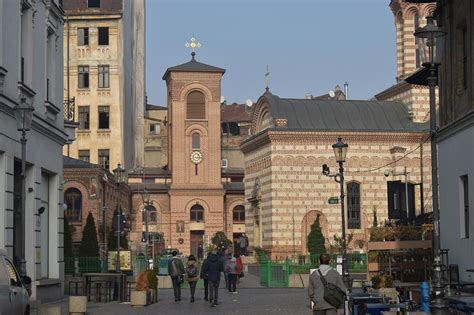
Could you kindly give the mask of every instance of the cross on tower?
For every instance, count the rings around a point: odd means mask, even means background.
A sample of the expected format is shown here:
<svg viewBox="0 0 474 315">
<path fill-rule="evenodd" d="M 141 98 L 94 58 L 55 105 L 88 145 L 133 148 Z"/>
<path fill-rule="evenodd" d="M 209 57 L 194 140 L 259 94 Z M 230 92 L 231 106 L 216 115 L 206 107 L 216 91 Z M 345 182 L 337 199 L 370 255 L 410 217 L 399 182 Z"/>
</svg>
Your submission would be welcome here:
<svg viewBox="0 0 474 315">
<path fill-rule="evenodd" d="M 194 61 L 195 51 L 196 49 L 201 47 L 201 44 L 198 42 L 197 41 L 194 36 L 193 36 L 190 43 L 186 43 L 185 45 L 187 48 L 191 48 L 192 51 L 191 56 L 192 54 L 192 58 Z"/>
</svg>

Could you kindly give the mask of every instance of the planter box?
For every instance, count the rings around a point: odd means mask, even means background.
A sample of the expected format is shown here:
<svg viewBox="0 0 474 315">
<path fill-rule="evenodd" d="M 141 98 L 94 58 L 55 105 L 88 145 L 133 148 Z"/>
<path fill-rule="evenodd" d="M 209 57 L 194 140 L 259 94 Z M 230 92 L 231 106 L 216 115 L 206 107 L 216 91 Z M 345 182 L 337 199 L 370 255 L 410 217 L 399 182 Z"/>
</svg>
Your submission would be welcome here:
<svg viewBox="0 0 474 315">
<path fill-rule="evenodd" d="M 410 249 L 419 249 L 421 248 L 428 249 L 432 247 L 432 240 L 418 240 L 416 241 L 390 241 L 368 242 L 368 250 L 389 250 Z"/>
<path fill-rule="evenodd" d="M 61 305 L 43 305 L 45 306 L 41 306 L 38 311 L 38 315 L 60 315 L 62 314 L 61 309 Z"/>
<path fill-rule="evenodd" d="M 87 311 L 87 296 L 69 296 L 69 314 L 75 314 L 73 315 L 80 314 L 85 314 Z"/>
<path fill-rule="evenodd" d="M 147 305 L 148 305 L 149 300 L 149 296 L 148 291 L 139 291 L 133 290 L 132 292 L 131 290 L 130 301 L 131 306 L 136 307 L 143 307 Z"/>
<path fill-rule="evenodd" d="M 159 275 L 158 278 L 158 288 L 161 289 L 170 289 L 172 288 L 172 284 L 170 276 L 166 275 Z"/>
</svg>

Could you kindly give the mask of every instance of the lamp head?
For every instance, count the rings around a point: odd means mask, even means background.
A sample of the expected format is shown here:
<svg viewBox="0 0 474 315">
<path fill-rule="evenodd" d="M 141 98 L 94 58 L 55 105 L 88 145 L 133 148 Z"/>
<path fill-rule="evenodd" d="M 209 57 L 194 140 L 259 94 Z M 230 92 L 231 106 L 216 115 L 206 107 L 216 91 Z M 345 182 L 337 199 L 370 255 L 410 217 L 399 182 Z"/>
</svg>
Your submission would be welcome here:
<svg viewBox="0 0 474 315">
<path fill-rule="evenodd" d="M 332 145 L 332 149 L 333 148 L 336 160 L 338 163 L 342 163 L 345 162 L 347 151 L 348 146 L 347 144 L 343 142 L 341 137 L 339 137 L 338 140 L 338 142 Z"/>
<path fill-rule="evenodd" d="M 20 131 L 26 131 L 30 130 L 33 115 L 34 107 L 26 103 L 26 98 L 21 98 L 20 103 L 19 105 L 18 105 L 13 109 L 15 118 L 17 123 L 17 130 Z"/>
</svg>

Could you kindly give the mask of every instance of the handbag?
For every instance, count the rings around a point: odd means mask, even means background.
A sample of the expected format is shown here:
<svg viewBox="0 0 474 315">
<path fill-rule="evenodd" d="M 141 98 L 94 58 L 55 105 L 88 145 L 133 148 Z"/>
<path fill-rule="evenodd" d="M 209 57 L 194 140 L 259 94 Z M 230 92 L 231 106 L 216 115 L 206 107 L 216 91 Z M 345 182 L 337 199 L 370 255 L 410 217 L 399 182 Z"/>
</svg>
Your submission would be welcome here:
<svg viewBox="0 0 474 315">
<path fill-rule="evenodd" d="M 324 300 L 328 303 L 333 306 L 337 309 L 343 304 L 345 299 L 345 295 L 346 295 L 344 291 L 334 284 L 330 283 L 327 282 L 325 278 L 322 274 L 318 268 L 318 272 L 324 286 Z"/>
</svg>

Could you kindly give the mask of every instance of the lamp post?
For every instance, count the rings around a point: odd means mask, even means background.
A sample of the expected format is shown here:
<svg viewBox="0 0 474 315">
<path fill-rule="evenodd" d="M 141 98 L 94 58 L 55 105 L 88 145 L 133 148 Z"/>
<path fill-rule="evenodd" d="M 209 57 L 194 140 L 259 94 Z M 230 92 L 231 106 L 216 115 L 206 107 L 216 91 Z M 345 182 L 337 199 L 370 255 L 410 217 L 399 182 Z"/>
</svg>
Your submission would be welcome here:
<svg viewBox="0 0 474 315">
<path fill-rule="evenodd" d="M 26 232 L 26 168 L 26 144 L 27 140 L 26 135 L 26 131 L 30 130 L 34 109 L 31 105 L 27 104 L 25 98 L 21 98 L 20 104 L 14 108 L 14 114 L 17 124 L 17 130 L 22 132 L 20 141 L 21 145 L 21 210 L 21 234 L 23 238 L 23 243 L 21 247 L 20 268 L 21 276 L 26 276 Z"/>
<path fill-rule="evenodd" d="M 340 183 L 340 193 L 341 215 L 342 228 L 343 250 L 342 267 L 342 271 L 343 281 L 346 286 L 346 288 L 350 289 L 350 280 L 347 265 L 347 251 L 346 228 L 345 218 L 344 201 L 345 196 L 344 191 L 344 170 L 343 163 L 345 162 L 348 146 L 348 144 L 344 143 L 341 137 L 339 137 L 337 143 L 333 144 L 332 147 L 334 151 L 336 161 L 339 165 L 339 173 L 334 175 L 330 175 L 329 167 L 325 164 L 323 166 L 323 174 L 330 177 L 334 177 L 336 182 Z"/>
<path fill-rule="evenodd" d="M 145 221 L 145 248 L 146 248 L 145 252 L 145 256 L 147 264 L 147 270 L 149 264 L 148 257 L 149 239 L 148 212 L 148 208 L 150 204 L 150 194 L 149 192 L 145 187 L 141 195 L 144 207 L 143 212 L 144 217 Z"/>
<path fill-rule="evenodd" d="M 433 274 L 432 299 L 430 305 L 432 314 L 447 314 L 448 310 L 448 306 L 444 298 L 444 286 L 442 278 L 442 265 L 440 253 L 440 218 L 438 194 L 437 144 L 436 134 L 437 136 L 436 117 L 436 100 L 435 89 L 437 82 L 437 70 L 439 63 L 435 59 L 436 40 L 444 36 L 446 32 L 438 27 L 434 22 L 434 15 L 427 16 L 427 22 L 426 26 L 419 28 L 414 33 L 415 37 L 419 38 L 425 41 L 429 51 L 429 60 L 422 65 L 429 70 L 429 75 L 427 79 L 429 88 L 430 106 L 430 125 L 431 147 L 431 164 L 432 186 L 433 224 L 434 222 L 433 249 L 434 258 L 433 267 Z"/>
<path fill-rule="evenodd" d="M 113 171 L 114 175 L 116 184 L 117 204 L 116 203 L 117 214 L 114 220 L 116 220 L 116 225 L 117 245 L 116 268 L 116 272 L 119 273 L 120 271 L 120 238 L 123 228 L 123 217 L 121 205 L 121 184 L 125 182 L 126 174 L 125 169 L 119 163 L 117 167 Z"/>
</svg>

